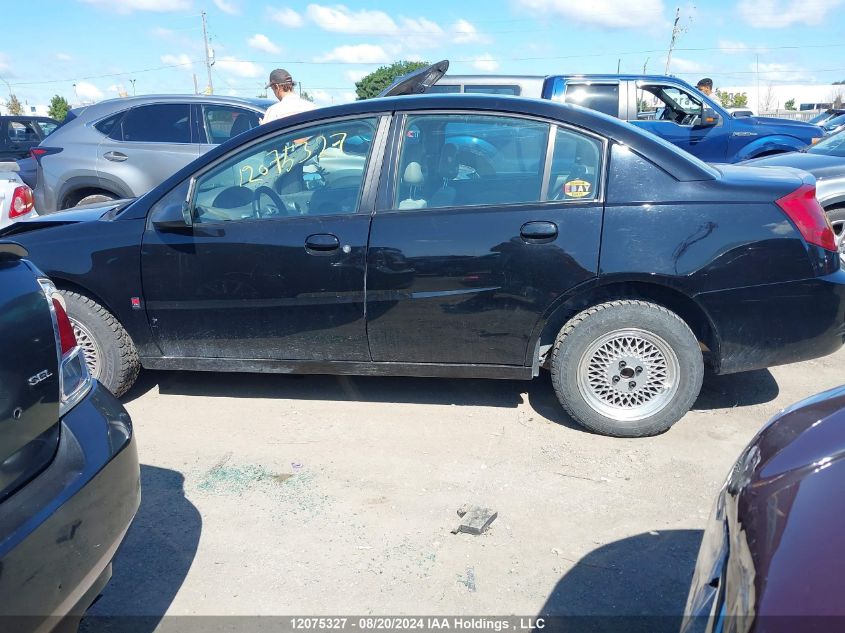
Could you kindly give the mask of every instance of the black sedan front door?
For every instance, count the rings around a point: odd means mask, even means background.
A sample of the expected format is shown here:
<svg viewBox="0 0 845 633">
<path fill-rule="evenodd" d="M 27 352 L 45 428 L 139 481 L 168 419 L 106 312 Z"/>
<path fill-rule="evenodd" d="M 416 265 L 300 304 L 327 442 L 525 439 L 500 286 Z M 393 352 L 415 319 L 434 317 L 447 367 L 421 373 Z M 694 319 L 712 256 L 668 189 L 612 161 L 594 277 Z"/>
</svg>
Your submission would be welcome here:
<svg viewBox="0 0 845 633">
<path fill-rule="evenodd" d="M 407 114 L 401 130 L 395 182 L 385 187 L 372 222 L 368 258 L 367 299 L 368 331 L 373 361 L 520 366 L 530 363 L 528 344 L 535 326 L 559 296 L 597 275 L 603 209 L 601 193 L 605 141 L 586 133 L 541 121 L 486 113 Z"/>
<path fill-rule="evenodd" d="M 369 361 L 364 315 L 364 272 L 369 223 L 368 169 L 375 171 L 380 158 L 371 154 L 378 134 L 386 132 L 387 120 L 371 117 L 339 120 L 281 132 L 236 151 L 198 174 L 192 184 L 179 187 L 152 208 L 142 248 L 142 262 L 145 305 L 155 337 L 165 357 L 249 359 Z M 189 191 L 194 224 L 189 230 L 167 224 Z"/>
</svg>

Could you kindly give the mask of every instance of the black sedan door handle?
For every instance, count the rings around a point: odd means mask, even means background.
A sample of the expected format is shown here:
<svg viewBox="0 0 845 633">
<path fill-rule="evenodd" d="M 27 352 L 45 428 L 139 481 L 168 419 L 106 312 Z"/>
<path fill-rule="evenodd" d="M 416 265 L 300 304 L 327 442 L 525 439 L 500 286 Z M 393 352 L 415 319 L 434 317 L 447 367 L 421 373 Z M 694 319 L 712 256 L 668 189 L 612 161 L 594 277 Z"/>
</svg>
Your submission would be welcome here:
<svg viewBox="0 0 845 633">
<path fill-rule="evenodd" d="M 114 151 L 109 151 L 102 156 L 109 161 L 118 162 L 122 162 L 128 159 L 127 155 L 120 152 Z"/>
<path fill-rule="evenodd" d="M 548 221 L 532 221 L 523 224 L 520 230 L 520 235 L 526 242 L 533 243 L 541 243 L 553 241 L 558 236 L 558 228 L 555 223 Z"/>
<path fill-rule="evenodd" d="M 312 234 L 306 238 L 305 245 L 306 250 L 314 254 L 323 254 L 331 252 L 338 249 L 340 245 L 338 237 L 332 234 Z"/>
</svg>

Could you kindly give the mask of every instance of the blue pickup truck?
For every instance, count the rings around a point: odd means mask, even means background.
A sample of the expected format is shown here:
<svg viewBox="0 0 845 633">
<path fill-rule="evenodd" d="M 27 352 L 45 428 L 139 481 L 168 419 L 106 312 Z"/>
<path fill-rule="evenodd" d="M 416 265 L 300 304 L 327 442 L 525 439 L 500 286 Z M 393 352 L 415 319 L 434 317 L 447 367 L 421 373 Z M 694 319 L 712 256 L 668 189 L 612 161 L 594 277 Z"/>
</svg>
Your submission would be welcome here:
<svg viewBox="0 0 845 633">
<path fill-rule="evenodd" d="M 627 121 L 665 139 L 707 162 L 732 163 L 753 158 L 802 149 L 822 138 L 825 133 L 820 127 L 803 122 L 767 117 L 734 117 L 717 103 L 676 77 L 655 75 L 575 75 L 565 76 L 445 75 L 427 88 L 427 92 L 450 92 L 485 93 L 540 98 L 581 105 Z"/>
</svg>

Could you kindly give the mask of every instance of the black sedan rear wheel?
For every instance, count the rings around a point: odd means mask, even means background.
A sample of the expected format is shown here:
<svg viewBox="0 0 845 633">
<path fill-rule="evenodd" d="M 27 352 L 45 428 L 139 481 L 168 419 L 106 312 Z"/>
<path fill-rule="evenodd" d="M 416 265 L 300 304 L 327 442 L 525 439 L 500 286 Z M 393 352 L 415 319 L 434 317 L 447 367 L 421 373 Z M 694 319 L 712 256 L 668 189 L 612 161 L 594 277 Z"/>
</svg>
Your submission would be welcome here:
<svg viewBox="0 0 845 633">
<path fill-rule="evenodd" d="M 663 433 L 689 411 L 700 391 L 704 373 L 703 358 L 698 341 L 686 323 L 666 308 L 649 302 L 634 300 L 618 300 L 597 305 L 583 311 L 567 322 L 557 337 L 552 354 L 552 380 L 558 399 L 575 421 L 595 432 L 618 437 L 639 437 Z"/>
</svg>

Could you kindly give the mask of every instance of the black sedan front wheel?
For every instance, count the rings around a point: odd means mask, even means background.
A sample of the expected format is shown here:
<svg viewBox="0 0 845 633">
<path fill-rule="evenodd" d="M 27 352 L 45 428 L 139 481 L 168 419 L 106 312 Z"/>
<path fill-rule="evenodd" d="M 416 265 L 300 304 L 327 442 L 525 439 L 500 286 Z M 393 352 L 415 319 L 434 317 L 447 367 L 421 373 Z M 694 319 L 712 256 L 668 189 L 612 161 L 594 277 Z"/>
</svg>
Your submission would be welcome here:
<svg viewBox="0 0 845 633">
<path fill-rule="evenodd" d="M 82 348 L 91 375 L 117 396 L 123 395 L 134 384 L 140 369 L 139 358 L 135 347 L 129 335 L 120 323 L 108 310 L 92 299 L 81 294 L 67 290 L 62 290 L 69 319 L 76 335 L 78 345 Z"/>
<path fill-rule="evenodd" d="M 703 357 L 697 339 L 684 321 L 666 308 L 649 302 L 634 300 L 618 300 L 597 305 L 583 311 L 567 322 L 557 337 L 552 354 L 552 380 L 558 399 L 575 421 L 597 433 L 620 437 L 637 437 L 663 433 L 688 412 L 700 392 L 704 372 Z"/>
</svg>

